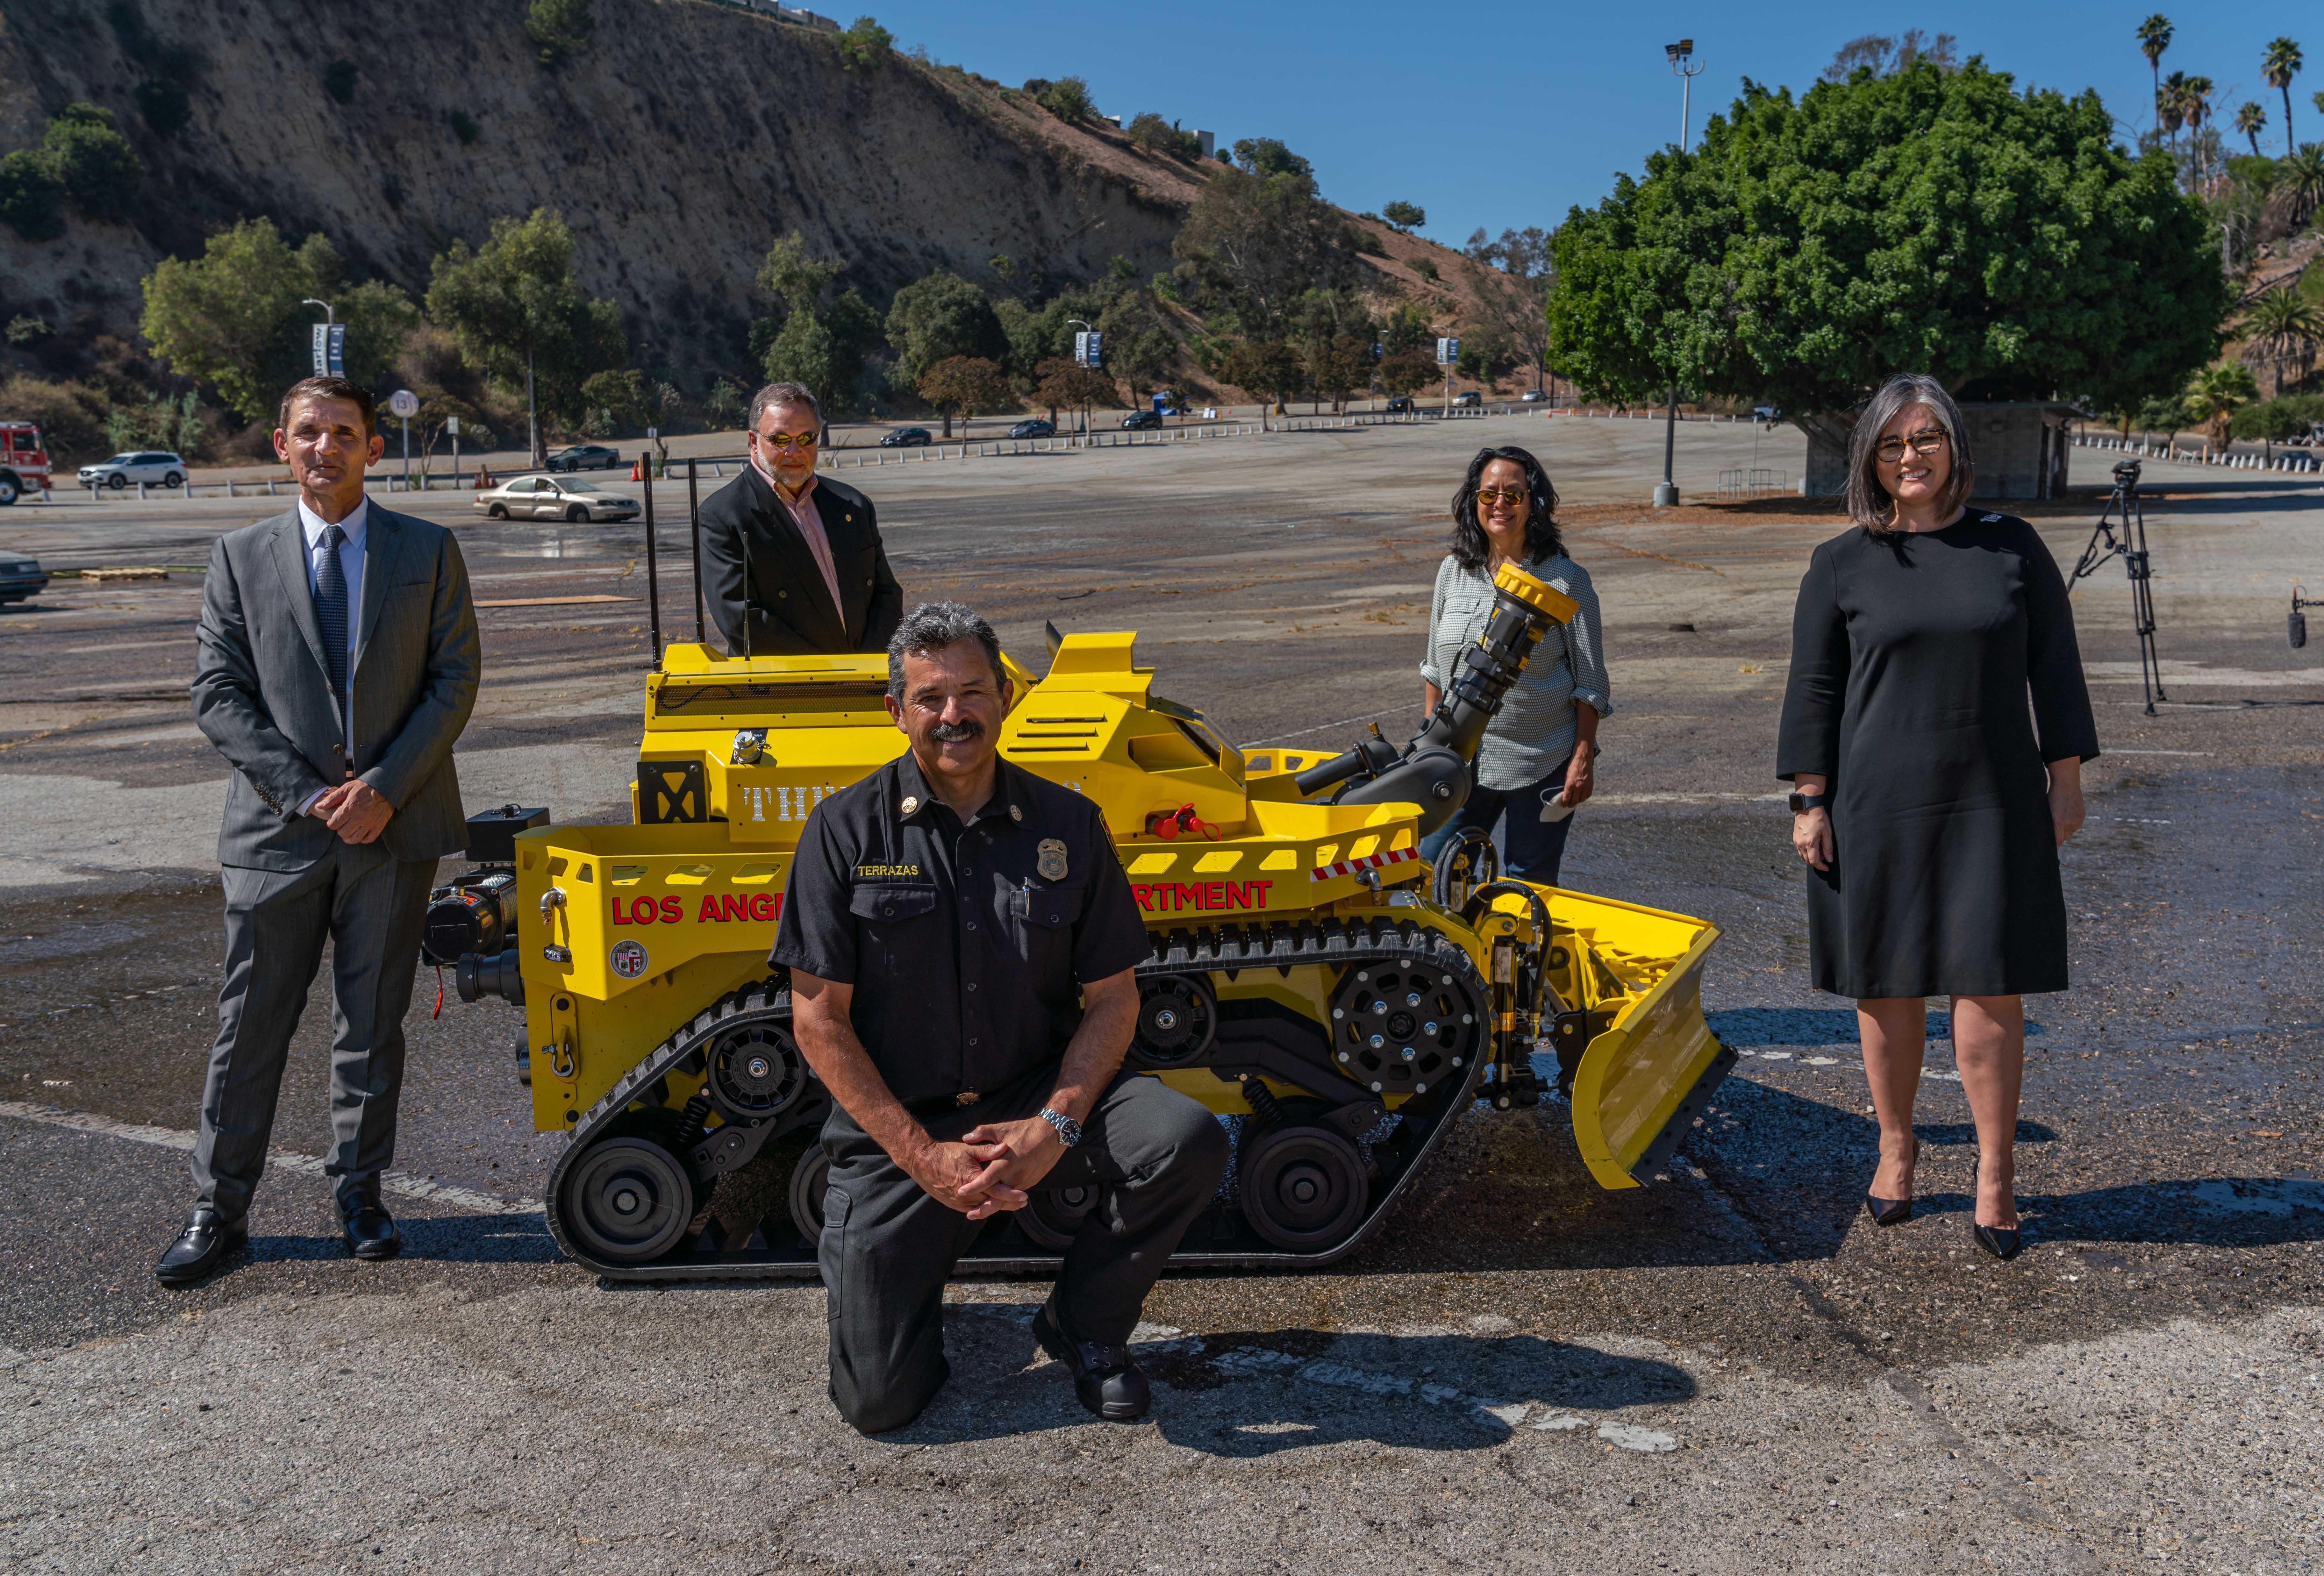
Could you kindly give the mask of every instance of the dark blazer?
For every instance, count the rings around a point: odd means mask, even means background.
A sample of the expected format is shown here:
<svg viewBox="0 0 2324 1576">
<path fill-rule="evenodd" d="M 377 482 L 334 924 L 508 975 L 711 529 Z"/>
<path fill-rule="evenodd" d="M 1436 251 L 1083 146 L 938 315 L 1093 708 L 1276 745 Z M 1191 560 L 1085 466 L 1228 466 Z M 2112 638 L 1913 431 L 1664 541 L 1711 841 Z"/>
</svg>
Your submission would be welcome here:
<svg viewBox="0 0 2324 1576">
<path fill-rule="evenodd" d="M 345 731 L 331 691 L 296 509 L 219 538 L 208 567 L 191 693 L 196 722 L 236 770 L 230 779 L 217 858 L 223 865 L 280 871 L 301 871 L 329 853 L 337 836 L 321 819 L 298 814 L 310 795 L 344 779 Z M 399 860 L 433 859 L 460 852 L 467 839 L 452 750 L 472 711 L 481 672 L 480 640 L 462 556 L 449 530 L 429 521 L 386 511 L 375 499 L 369 505 L 353 678 L 355 772 L 395 806 L 380 841 Z"/>
<path fill-rule="evenodd" d="M 842 594 L 842 606 L 834 608 L 825 581 L 803 537 L 758 467 L 747 464 L 742 475 L 703 503 L 700 512 L 703 578 L 709 609 L 731 654 L 828 654 L 883 651 L 902 617 L 902 592 L 889 566 L 877 528 L 875 509 L 865 495 L 825 475 L 818 475 L 812 496 L 823 523 Z M 751 585 L 748 641 L 744 630 L 744 545 L 747 539 Z"/>
</svg>

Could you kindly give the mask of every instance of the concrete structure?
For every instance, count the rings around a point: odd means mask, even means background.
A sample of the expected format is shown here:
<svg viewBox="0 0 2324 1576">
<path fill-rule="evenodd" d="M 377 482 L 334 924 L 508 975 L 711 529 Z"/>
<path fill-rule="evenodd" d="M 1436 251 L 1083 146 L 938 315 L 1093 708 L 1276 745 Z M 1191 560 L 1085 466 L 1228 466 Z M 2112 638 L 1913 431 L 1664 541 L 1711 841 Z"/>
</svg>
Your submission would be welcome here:
<svg viewBox="0 0 2324 1576">
<path fill-rule="evenodd" d="M 1983 500 L 2036 500 L 2064 496 L 2067 486 L 2072 422 L 2091 419 L 2089 413 L 2066 401 L 1966 401 L 1961 406 L 1977 468 L 1976 498 Z M 1811 429 L 1803 491 L 1809 496 L 1833 496 L 1844 492 L 1847 479 L 1846 434 L 1849 429 L 1836 422 Z"/>
<path fill-rule="evenodd" d="M 1197 130 L 1194 134 L 1197 139 L 1201 157 L 1206 160 L 1215 156 L 1215 137 L 1213 132 L 1206 130 Z"/>
</svg>

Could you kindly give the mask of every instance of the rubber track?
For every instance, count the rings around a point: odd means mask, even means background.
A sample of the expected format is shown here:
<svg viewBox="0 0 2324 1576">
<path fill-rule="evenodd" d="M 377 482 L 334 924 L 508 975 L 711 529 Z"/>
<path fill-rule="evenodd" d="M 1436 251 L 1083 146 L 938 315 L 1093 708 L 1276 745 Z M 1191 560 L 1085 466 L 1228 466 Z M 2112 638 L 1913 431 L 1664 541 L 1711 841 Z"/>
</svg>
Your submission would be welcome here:
<svg viewBox="0 0 2324 1576">
<path fill-rule="evenodd" d="M 1415 919 L 1382 917 L 1177 927 L 1152 935 L 1153 952 L 1135 972 L 1139 978 L 1257 968 L 1415 961 L 1457 975 L 1473 993 L 1482 1018 L 1491 995 L 1470 956 L 1452 937 Z M 588 1258 L 567 1238 L 558 1205 L 565 1174 L 590 1141 L 664 1074 L 737 1024 L 774 1015 L 789 1005 L 788 983 L 770 979 L 742 987 L 720 998 L 663 1041 L 585 1112 L 549 1177 L 547 1219 L 558 1247 L 575 1262 L 613 1280 L 788 1280 L 815 1276 L 816 1264 L 772 1257 L 756 1262 L 727 1253 L 716 1263 L 694 1258 L 700 1239 L 688 1237 L 661 1260 L 636 1266 L 609 1264 Z M 1173 1266 L 1271 1268 L 1319 1267 L 1351 1253 L 1377 1230 L 1469 1104 L 1489 1055 L 1472 1055 L 1464 1079 L 1441 1101 L 1430 1099 L 1437 1115 L 1400 1175 L 1346 1242 L 1322 1253 L 1181 1250 L 1169 1260 Z M 978 1256 L 963 1263 L 977 1274 L 1054 1270 L 1061 1258 L 1044 1253 L 1011 1258 Z M 1410 1119 L 1416 1101 L 1400 1108 Z"/>
</svg>

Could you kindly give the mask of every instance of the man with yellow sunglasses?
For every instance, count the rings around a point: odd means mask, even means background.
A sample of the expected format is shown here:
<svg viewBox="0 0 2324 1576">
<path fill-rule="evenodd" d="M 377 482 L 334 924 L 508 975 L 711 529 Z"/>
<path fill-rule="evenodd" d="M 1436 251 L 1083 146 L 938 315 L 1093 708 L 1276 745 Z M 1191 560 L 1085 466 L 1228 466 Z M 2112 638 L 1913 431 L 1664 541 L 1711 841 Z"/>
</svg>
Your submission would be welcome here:
<svg viewBox="0 0 2324 1576">
<path fill-rule="evenodd" d="M 705 593 L 712 616 L 733 655 L 839 654 L 884 650 L 902 615 L 903 595 L 884 553 L 872 503 L 860 492 L 816 471 L 824 423 L 812 392 L 794 382 L 763 386 L 752 400 L 747 436 L 752 463 L 740 476 L 704 502 L 700 513 Z"/>
</svg>

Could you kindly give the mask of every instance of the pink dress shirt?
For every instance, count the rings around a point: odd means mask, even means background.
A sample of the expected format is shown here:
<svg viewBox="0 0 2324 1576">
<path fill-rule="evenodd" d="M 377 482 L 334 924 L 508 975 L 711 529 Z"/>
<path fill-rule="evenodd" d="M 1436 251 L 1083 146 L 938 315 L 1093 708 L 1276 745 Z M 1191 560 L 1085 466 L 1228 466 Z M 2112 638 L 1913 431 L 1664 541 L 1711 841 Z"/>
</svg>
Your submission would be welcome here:
<svg viewBox="0 0 2324 1576">
<path fill-rule="evenodd" d="M 821 572 L 835 607 L 844 626 L 846 616 L 827 535 L 814 500 L 816 480 L 812 475 L 795 498 L 787 496 L 782 486 L 770 471 L 752 461 L 800 533 Z"/>
</svg>

